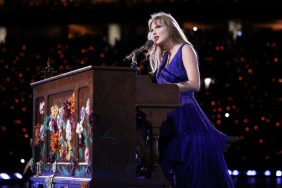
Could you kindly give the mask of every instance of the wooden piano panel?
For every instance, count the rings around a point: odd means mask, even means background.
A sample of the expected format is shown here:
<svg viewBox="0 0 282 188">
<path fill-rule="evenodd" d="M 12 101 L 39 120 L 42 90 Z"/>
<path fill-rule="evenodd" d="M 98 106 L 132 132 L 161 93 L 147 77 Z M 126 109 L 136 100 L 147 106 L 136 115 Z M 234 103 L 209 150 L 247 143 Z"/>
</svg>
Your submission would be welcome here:
<svg viewBox="0 0 282 188">
<path fill-rule="evenodd" d="M 48 106 L 45 107 L 49 107 L 48 108 L 46 112 L 48 112 L 48 116 L 50 116 L 51 112 L 51 108 L 52 106 L 56 106 L 59 108 L 64 107 L 64 105 L 63 103 L 70 98 L 71 98 L 74 91 L 72 90 L 69 91 L 51 94 L 48 98 Z M 72 134 L 72 138 L 70 142 L 70 143 L 73 148 L 72 147 L 73 152 L 72 157 L 74 156 L 77 160 L 78 156 L 78 138 L 77 134 L 73 133 Z M 51 146 L 50 148 L 51 140 L 51 133 L 49 128 L 47 131 L 47 138 L 49 139 L 46 152 L 47 152 L 47 157 L 48 157 L 51 151 Z M 66 135 L 66 130 L 64 126 L 63 128 L 63 140 L 60 140 L 60 143 L 64 142 L 65 143 L 67 142 Z M 57 150 L 56 154 L 56 158 L 58 162 L 61 162 L 61 159 L 59 155 L 59 153 Z M 66 127 L 67 121 L 67 119 L 64 114 L 63 116 L 63 120 Z M 76 107 L 74 114 L 76 118 L 78 118 L 78 114 L 77 109 Z M 59 143 L 59 148 L 60 150 L 61 146 Z M 49 123 L 48 121 L 48 125 L 49 127 Z"/>
</svg>

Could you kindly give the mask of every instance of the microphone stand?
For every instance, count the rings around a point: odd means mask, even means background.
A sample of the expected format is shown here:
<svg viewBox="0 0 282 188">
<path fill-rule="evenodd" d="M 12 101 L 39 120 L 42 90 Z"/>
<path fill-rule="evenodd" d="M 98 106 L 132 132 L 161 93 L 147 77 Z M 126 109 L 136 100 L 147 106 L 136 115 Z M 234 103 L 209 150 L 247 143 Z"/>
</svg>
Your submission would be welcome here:
<svg viewBox="0 0 282 188">
<path fill-rule="evenodd" d="M 136 52 L 134 52 L 133 55 L 132 59 L 131 68 L 135 68 L 137 70 L 137 74 L 140 74 L 141 72 L 140 67 L 138 67 L 137 60 Z"/>
</svg>

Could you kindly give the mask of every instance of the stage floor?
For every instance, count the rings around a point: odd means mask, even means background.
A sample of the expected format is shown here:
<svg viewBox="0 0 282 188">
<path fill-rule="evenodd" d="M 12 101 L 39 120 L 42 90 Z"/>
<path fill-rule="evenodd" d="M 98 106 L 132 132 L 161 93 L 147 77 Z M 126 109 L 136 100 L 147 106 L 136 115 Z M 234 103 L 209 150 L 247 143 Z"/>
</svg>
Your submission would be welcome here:
<svg viewBox="0 0 282 188">
<path fill-rule="evenodd" d="M 235 186 L 235 188 L 282 188 L 282 177 L 258 177 L 260 176 L 253 177 L 249 177 L 241 176 L 243 177 L 236 176 L 238 177 L 232 176 Z M 16 185 L 0 185 L 0 188 L 17 188 L 20 186 Z"/>
</svg>

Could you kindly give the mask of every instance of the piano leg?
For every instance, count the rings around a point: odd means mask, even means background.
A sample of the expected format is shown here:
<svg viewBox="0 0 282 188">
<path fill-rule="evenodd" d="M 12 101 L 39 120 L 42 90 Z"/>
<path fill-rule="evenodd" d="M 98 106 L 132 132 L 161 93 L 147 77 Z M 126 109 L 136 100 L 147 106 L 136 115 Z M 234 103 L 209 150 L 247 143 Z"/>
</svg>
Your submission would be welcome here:
<svg viewBox="0 0 282 188">
<path fill-rule="evenodd" d="M 164 174 L 160 166 L 158 161 L 159 157 L 159 153 L 158 149 L 159 149 L 158 145 L 158 141 L 159 135 L 155 136 L 151 136 L 151 145 L 152 147 L 149 146 L 149 148 L 145 148 L 145 141 L 140 129 L 137 128 L 136 131 L 136 151 L 138 155 L 147 167 L 149 171 L 148 175 L 149 176 L 145 178 L 156 179 L 166 179 Z"/>
<path fill-rule="evenodd" d="M 151 156 L 151 164 L 153 168 L 153 170 L 149 175 L 151 179 L 162 179 L 162 177 L 163 173 L 161 169 L 160 171 L 159 158 L 159 147 L 158 142 L 159 138 L 159 134 L 155 135 L 151 135 L 151 152 L 150 150 Z M 156 129 L 156 128 L 154 128 L 152 129 Z"/>
</svg>

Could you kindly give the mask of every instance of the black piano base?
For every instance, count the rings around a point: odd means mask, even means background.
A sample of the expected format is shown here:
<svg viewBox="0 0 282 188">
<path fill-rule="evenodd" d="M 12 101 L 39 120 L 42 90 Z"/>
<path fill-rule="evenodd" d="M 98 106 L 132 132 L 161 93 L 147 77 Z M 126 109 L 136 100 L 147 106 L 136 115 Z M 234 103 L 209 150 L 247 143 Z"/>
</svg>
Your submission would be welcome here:
<svg viewBox="0 0 282 188">
<path fill-rule="evenodd" d="M 158 179 L 138 179 L 120 180 L 103 180 L 99 179 L 101 180 L 90 180 L 92 181 L 88 184 L 91 185 L 88 187 L 92 188 L 94 187 L 97 188 L 170 188 L 170 181 L 166 180 Z"/>
</svg>

